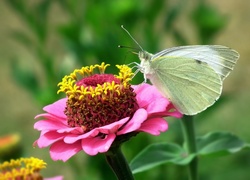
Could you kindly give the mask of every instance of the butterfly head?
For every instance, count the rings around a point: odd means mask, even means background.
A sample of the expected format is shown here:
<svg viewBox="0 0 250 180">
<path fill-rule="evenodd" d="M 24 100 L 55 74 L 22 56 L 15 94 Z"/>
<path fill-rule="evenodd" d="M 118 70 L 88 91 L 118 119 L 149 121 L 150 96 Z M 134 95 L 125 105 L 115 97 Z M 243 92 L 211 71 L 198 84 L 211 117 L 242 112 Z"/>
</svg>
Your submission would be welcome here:
<svg viewBox="0 0 250 180">
<path fill-rule="evenodd" d="M 152 57 L 152 54 L 147 52 L 148 51 L 146 51 L 142 50 L 144 51 L 139 51 L 138 55 L 141 62 L 145 62 L 143 61 L 147 62 L 145 61 L 150 61 Z"/>
</svg>

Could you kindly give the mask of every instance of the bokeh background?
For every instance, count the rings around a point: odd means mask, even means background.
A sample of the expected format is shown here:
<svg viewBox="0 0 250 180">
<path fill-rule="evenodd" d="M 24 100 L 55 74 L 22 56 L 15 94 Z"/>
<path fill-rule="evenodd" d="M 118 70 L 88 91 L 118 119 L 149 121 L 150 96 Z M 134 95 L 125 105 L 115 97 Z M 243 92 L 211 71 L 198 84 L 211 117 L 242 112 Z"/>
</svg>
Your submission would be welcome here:
<svg viewBox="0 0 250 180">
<path fill-rule="evenodd" d="M 33 129 L 34 116 L 43 112 L 41 108 L 63 96 L 56 94 L 58 83 L 62 77 L 76 68 L 104 61 L 111 64 L 110 72 L 116 73 L 115 64 L 127 64 L 131 62 L 139 62 L 138 57 L 131 53 L 129 49 L 119 49 L 117 45 L 125 45 L 131 47 L 137 46 L 126 33 L 119 26 L 124 25 L 146 51 L 153 53 L 172 46 L 202 44 L 219 44 L 228 46 L 238 51 L 241 56 L 230 76 L 225 80 L 223 94 L 219 101 L 205 112 L 196 116 L 196 131 L 199 136 L 212 131 L 229 131 L 237 135 L 246 142 L 250 142 L 250 117 L 249 112 L 250 92 L 250 64 L 249 60 L 250 54 L 250 4 L 248 0 L 229 1 L 225 0 L 147 0 L 110 0 L 106 1 L 96 0 L 91 1 L 75 0 L 1 0 L 0 5 L 0 110 L 1 117 L 0 136 L 18 132 L 21 137 L 22 156 L 33 156 L 44 159 L 48 164 L 47 168 L 43 172 L 44 176 L 64 175 L 65 179 L 116 179 L 106 164 L 103 155 L 98 155 L 94 157 L 90 157 L 81 152 L 68 162 L 64 163 L 59 161 L 55 162 L 50 159 L 48 149 L 33 148 L 32 143 L 38 138 L 39 133 Z M 244 150 L 233 155 L 220 157 L 208 157 L 200 159 L 200 175 L 202 180 L 245 179 L 250 179 L 250 150 Z M 182 143 L 182 138 L 179 121 L 175 119 L 168 119 L 170 127 L 167 132 L 158 137 L 152 137 L 142 133 L 123 145 L 123 150 L 129 161 L 143 148 L 152 142 L 171 141 Z M 136 179 L 187 179 L 186 167 L 167 164 L 143 173 L 136 174 Z M 138 74 L 132 83 L 142 83 L 142 77 Z"/>
</svg>

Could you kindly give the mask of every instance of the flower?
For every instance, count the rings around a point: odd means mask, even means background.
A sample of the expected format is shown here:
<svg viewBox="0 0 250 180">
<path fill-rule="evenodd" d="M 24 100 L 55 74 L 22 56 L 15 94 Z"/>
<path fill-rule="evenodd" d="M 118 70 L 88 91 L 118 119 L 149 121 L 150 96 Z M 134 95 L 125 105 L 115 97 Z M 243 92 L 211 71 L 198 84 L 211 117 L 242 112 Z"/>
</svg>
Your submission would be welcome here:
<svg viewBox="0 0 250 180">
<path fill-rule="evenodd" d="M 6 161 L 1 164 L 0 165 L 0 179 L 9 180 L 14 180 L 25 179 L 34 180 L 43 179 L 42 175 L 40 174 L 40 170 L 45 168 L 46 167 L 46 163 L 42 160 L 37 158 L 31 157 L 29 158 L 21 158 L 14 160 Z M 44 180 L 61 180 L 64 178 L 61 176 L 55 176 L 57 177 L 49 178 L 44 178 Z"/>
<path fill-rule="evenodd" d="M 129 83 L 133 74 L 130 68 L 126 65 L 116 66 L 120 70 L 119 75 L 107 74 L 103 74 L 107 66 L 103 63 L 99 65 L 83 67 L 81 70 L 76 70 L 68 76 L 65 76 L 60 84 L 59 92 L 65 92 L 67 97 L 59 100 L 43 108 L 46 113 L 38 115 L 34 118 L 44 118 L 35 123 L 34 128 L 41 131 L 40 137 L 36 140 L 34 144 L 41 148 L 50 146 L 50 154 L 52 159 L 66 161 L 75 154 L 82 150 L 91 155 L 107 152 L 116 138 L 125 135 L 141 132 L 145 132 L 154 135 L 158 135 L 162 132 L 166 131 L 168 127 L 167 122 L 162 118 L 165 116 L 181 117 L 182 116 L 167 99 L 162 96 L 155 87 L 148 84 L 144 84 L 132 86 Z M 94 74 L 95 69 L 99 69 L 100 74 Z M 84 77 L 78 80 L 79 75 Z"/>
</svg>

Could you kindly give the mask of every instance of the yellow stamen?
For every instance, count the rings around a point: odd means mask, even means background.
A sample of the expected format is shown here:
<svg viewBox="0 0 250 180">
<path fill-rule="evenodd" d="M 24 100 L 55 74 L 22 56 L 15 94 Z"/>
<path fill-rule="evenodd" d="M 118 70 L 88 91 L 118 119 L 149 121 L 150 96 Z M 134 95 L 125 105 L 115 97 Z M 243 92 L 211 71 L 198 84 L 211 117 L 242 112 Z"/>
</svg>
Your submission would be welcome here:
<svg viewBox="0 0 250 180">
<path fill-rule="evenodd" d="M 89 87 L 80 86 L 80 87 L 76 85 L 76 83 L 78 79 L 77 77 L 81 76 L 81 78 L 87 77 L 93 75 L 95 70 L 98 69 L 100 73 L 100 74 L 104 74 L 106 68 L 111 65 L 103 63 L 100 64 L 102 65 L 94 65 L 83 67 L 80 69 L 73 70 L 75 71 L 69 75 L 65 76 L 59 84 L 58 82 L 59 89 L 57 93 L 64 92 L 65 92 L 69 99 L 75 98 L 76 97 L 80 99 L 82 99 L 87 95 L 91 95 L 91 97 L 94 97 L 99 95 L 103 93 L 105 94 L 109 91 L 118 92 L 116 93 L 120 94 L 120 85 L 115 83 L 114 81 L 110 82 L 104 82 L 102 85 L 98 84 L 94 87 L 88 86 Z M 120 80 L 122 86 L 126 88 L 133 75 L 131 68 L 130 68 L 126 65 L 117 65 L 116 67 L 120 70 L 119 75 L 114 76 L 119 80 Z"/>
</svg>

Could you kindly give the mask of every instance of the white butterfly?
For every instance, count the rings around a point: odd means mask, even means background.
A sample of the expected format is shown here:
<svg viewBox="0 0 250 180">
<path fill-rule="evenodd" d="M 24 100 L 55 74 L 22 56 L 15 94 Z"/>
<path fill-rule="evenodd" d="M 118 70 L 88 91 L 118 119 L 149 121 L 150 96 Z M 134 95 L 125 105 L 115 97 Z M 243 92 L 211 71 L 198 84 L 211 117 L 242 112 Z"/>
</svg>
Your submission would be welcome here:
<svg viewBox="0 0 250 180">
<path fill-rule="evenodd" d="M 169 48 L 154 54 L 149 53 L 143 50 L 139 44 L 135 40 L 123 26 L 122 27 L 138 45 L 142 49 L 139 53 L 139 58 L 141 62 L 138 66 L 139 70 L 144 74 L 144 78 L 149 79 L 152 84 L 166 97 L 167 97 L 180 112 L 186 115 L 194 115 L 205 110 L 213 104 L 220 97 L 222 90 L 222 85 L 223 81 L 233 69 L 239 56 L 238 52 L 230 48 L 219 45 L 206 45 L 184 46 Z"/>
</svg>

